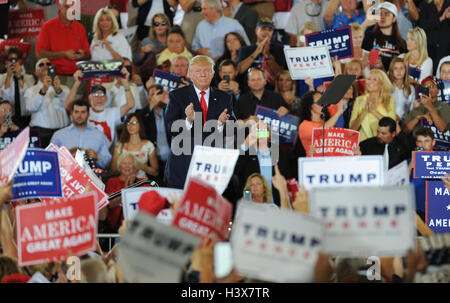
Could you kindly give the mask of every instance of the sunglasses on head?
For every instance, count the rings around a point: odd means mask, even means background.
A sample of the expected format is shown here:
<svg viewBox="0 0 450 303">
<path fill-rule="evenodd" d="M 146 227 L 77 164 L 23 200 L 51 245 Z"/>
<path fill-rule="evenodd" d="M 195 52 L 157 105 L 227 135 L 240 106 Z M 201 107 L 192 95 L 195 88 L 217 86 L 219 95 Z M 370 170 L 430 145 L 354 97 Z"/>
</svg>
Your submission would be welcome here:
<svg viewBox="0 0 450 303">
<path fill-rule="evenodd" d="M 95 92 L 91 94 L 93 95 L 91 96 L 98 97 L 102 97 L 106 95 L 102 92 Z"/>
<path fill-rule="evenodd" d="M 41 63 L 37 66 L 39 67 L 43 67 L 45 64 L 47 67 L 52 65 L 51 64 L 50 62 L 45 62 L 47 63 Z"/>
<path fill-rule="evenodd" d="M 155 22 L 154 21 L 153 26 L 157 27 L 161 25 L 162 26 L 167 25 L 167 22 L 163 21 L 164 22 Z"/>
</svg>

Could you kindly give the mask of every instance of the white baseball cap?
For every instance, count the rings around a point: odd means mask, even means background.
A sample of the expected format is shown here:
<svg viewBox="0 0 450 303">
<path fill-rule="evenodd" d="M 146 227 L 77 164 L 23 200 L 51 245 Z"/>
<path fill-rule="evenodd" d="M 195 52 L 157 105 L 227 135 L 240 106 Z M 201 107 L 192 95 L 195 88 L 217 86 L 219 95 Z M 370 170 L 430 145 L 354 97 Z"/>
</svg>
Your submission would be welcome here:
<svg viewBox="0 0 450 303">
<path fill-rule="evenodd" d="M 385 9 L 389 11 L 396 17 L 397 17 L 398 11 L 395 5 L 389 2 L 384 2 L 380 4 L 379 8 L 381 9 Z"/>
</svg>

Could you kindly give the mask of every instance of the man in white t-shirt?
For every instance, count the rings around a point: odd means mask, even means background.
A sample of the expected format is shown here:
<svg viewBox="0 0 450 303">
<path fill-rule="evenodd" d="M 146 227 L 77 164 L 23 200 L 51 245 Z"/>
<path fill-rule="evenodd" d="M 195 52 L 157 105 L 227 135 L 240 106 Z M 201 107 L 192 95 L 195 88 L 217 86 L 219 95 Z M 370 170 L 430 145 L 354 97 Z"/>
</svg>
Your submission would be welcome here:
<svg viewBox="0 0 450 303">
<path fill-rule="evenodd" d="M 107 98 L 106 88 L 102 85 L 94 85 L 90 90 L 88 98 L 91 107 L 89 116 L 88 125 L 95 127 L 104 133 L 108 141 L 110 146 L 115 140 L 116 127 L 121 124 L 121 120 L 135 105 L 135 101 L 131 91 L 128 79 L 129 77 L 129 73 L 126 68 L 122 68 L 121 72 L 125 75 L 125 78 L 121 78 L 120 80 L 123 86 L 126 96 L 126 103 L 119 107 L 114 107 L 106 108 Z M 79 69 L 73 75 L 75 80 L 74 84 L 65 102 L 65 107 L 67 111 L 70 108 L 79 86 L 80 86 L 83 74 Z"/>
</svg>

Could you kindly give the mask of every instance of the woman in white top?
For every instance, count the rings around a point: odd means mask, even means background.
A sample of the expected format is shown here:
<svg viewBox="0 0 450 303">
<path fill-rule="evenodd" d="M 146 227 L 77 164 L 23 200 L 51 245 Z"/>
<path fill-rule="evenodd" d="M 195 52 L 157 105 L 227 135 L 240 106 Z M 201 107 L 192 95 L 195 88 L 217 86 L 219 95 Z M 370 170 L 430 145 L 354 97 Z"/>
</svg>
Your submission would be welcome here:
<svg viewBox="0 0 450 303">
<path fill-rule="evenodd" d="M 118 172 L 118 159 L 123 152 L 126 152 L 132 155 L 136 159 L 138 171 L 136 175 L 138 179 L 143 178 L 147 178 L 147 175 L 152 176 L 158 176 L 159 172 L 158 162 L 155 147 L 152 142 L 145 140 L 145 132 L 143 124 L 136 112 L 127 116 L 127 118 L 124 123 L 124 128 L 119 139 L 119 141 L 115 147 L 113 157 L 111 163 L 111 172 L 114 173 Z"/>
<path fill-rule="evenodd" d="M 132 56 L 131 48 L 123 34 L 119 33 L 119 29 L 117 21 L 112 11 L 106 8 L 102 8 L 97 13 L 94 19 L 93 28 L 94 36 L 90 46 L 91 58 L 92 61 L 109 60 L 120 60 L 124 57 L 131 58 Z"/>
<path fill-rule="evenodd" d="M 397 120 L 402 120 L 410 111 L 413 107 L 413 105 L 415 98 L 415 90 L 413 85 L 411 85 L 410 80 L 407 69 L 407 64 L 400 58 L 396 57 L 391 61 L 389 69 L 389 79 L 393 85 L 394 89 L 392 96 L 396 101 L 395 103 Z"/>
<path fill-rule="evenodd" d="M 407 38 L 407 48 L 409 52 L 405 54 L 401 54 L 398 58 L 403 58 L 407 64 L 409 68 L 414 68 L 419 69 L 420 75 L 409 75 L 412 79 L 411 83 L 414 85 L 418 85 L 422 80 L 431 75 L 433 75 L 433 64 L 432 59 L 428 56 L 427 45 L 427 38 L 425 33 L 423 29 L 419 27 L 416 27 L 408 31 Z"/>
</svg>

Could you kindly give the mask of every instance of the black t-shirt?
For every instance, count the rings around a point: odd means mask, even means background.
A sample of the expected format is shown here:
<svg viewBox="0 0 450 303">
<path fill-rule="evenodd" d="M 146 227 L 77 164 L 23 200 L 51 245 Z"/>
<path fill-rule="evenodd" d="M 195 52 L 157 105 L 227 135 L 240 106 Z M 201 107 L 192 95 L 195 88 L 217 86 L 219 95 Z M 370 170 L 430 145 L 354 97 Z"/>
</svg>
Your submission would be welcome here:
<svg viewBox="0 0 450 303">
<path fill-rule="evenodd" d="M 376 34 L 373 30 L 372 32 L 366 32 L 365 36 L 363 41 L 362 48 L 368 51 L 372 50 L 375 45 L 381 48 L 380 55 L 383 65 L 385 70 L 388 71 L 391 60 L 402 53 L 408 52 L 405 46 L 400 47 L 401 43 L 393 35 L 387 36 L 381 33 Z M 406 45 L 403 39 L 403 45 Z"/>
<path fill-rule="evenodd" d="M 283 98 L 279 94 L 266 89 L 265 88 L 261 101 L 250 91 L 240 96 L 234 107 L 234 112 L 237 119 L 246 120 L 250 115 L 254 115 L 257 105 L 263 106 L 277 110 L 280 106 L 288 107 Z"/>
</svg>

